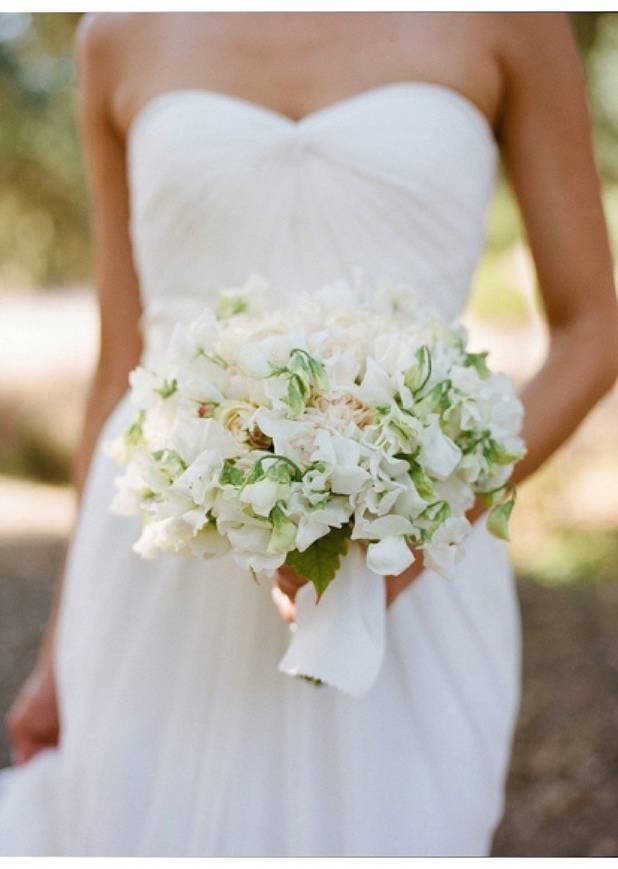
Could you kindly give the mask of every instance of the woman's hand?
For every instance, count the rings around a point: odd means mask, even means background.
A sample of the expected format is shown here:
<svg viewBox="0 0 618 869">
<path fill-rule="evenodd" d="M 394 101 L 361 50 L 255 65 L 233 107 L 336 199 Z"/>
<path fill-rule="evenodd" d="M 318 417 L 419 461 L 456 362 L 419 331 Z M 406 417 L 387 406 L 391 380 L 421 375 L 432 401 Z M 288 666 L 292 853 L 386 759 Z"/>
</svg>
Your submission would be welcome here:
<svg viewBox="0 0 618 869">
<path fill-rule="evenodd" d="M 272 592 L 273 600 L 282 618 L 289 623 L 295 621 L 295 597 L 297 592 L 308 580 L 297 575 L 293 569 L 285 565 L 278 569 Z M 414 550 L 415 560 L 412 565 L 399 575 L 385 577 L 386 607 L 390 606 L 401 592 L 411 584 L 419 576 L 423 569 L 423 556 L 420 550 Z M 477 499 L 472 508 L 467 512 L 466 516 L 471 523 L 475 522 L 486 509 L 481 500 Z"/>
<path fill-rule="evenodd" d="M 284 566 L 278 570 L 272 591 L 273 600 L 282 618 L 289 623 L 294 622 L 296 617 L 295 600 L 296 593 L 308 580 L 300 576 L 291 568 Z M 385 576 L 386 607 L 390 606 L 401 592 L 416 579 L 423 569 L 422 562 L 422 553 L 416 552 L 417 558 L 409 568 L 397 576 Z"/>
<path fill-rule="evenodd" d="M 58 745 L 59 736 L 59 719 L 53 666 L 50 653 L 43 652 L 33 671 L 22 686 L 6 718 L 7 727 L 12 747 L 11 755 L 13 764 L 17 765 L 25 763 L 42 749 Z"/>
<path fill-rule="evenodd" d="M 295 598 L 297 591 L 309 581 L 299 575 L 290 567 L 284 565 L 277 570 L 275 579 L 272 590 L 272 594 L 273 600 L 283 620 L 289 623 L 294 622 L 296 617 Z"/>
</svg>

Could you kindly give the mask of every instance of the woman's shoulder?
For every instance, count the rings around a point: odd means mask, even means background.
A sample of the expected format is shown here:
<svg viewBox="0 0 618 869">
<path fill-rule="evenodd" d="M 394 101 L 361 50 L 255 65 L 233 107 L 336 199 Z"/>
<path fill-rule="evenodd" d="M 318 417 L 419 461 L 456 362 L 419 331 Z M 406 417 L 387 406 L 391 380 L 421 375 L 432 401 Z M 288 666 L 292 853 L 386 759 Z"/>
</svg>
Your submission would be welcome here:
<svg viewBox="0 0 618 869">
<path fill-rule="evenodd" d="M 148 37 L 154 23 L 155 13 L 87 12 L 81 17 L 76 30 L 75 46 L 78 57 L 100 61 L 109 60 Z"/>
<path fill-rule="evenodd" d="M 74 49 L 79 87 L 86 114 L 111 119 L 118 132 L 122 132 L 126 123 L 120 119 L 130 114 L 125 105 L 131 102 L 131 94 L 157 51 L 159 23 L 157 13 L 104 13 L 85 13 L 78 23 Z"/>
<path fill-rule="evenodd" d="M 572 22 L 567 12 L 513 12 L 511 13 L 493 13 L 498 54 L 506 70 L 512 78 L 526 80 L 542 78 L 549 80 L 558 76 L 562 71 L 577 68 L 577 50 Z"/>
</svg>

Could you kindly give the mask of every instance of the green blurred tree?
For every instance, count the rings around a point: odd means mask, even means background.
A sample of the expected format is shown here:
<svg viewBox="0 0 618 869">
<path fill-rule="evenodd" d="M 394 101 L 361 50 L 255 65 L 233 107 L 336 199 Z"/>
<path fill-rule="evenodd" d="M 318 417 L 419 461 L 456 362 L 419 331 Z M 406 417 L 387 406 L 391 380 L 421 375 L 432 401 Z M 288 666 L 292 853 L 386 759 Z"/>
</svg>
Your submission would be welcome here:
<svg viewBox="0 0 618 869">
<path fill-rule="evenodd" d="M 73 47 L 74 31 L 80 15 L 71 13 L 0 14 L 0 103 L 2 107 L 0 128 L 0 285 L 14 288 L 21 285 L 47 285 L 86 278 L 89 270 L 89 233 L 87 200 L 75 116 Z"/>
</svg>

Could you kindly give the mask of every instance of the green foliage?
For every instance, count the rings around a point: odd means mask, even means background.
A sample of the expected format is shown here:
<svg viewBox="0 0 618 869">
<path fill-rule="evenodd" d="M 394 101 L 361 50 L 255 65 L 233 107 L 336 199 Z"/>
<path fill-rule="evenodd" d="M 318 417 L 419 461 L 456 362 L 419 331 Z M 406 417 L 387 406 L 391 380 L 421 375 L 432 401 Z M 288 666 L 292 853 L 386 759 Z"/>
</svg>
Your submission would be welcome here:
<svg viewBox="0 0 618 869">
<path fill-rule="evenodd" d="M 219 478 L 220 485 L 231 485 L 236 487 L 241 486 L 245 479 L 245 475 L 243 471 L 235 466 L 234 462 L 230 459 L 224 459 L 223 466 Z"/>
<path fill-rule="evenodd" d="M 500 320 L 517 323 L 525 322 L 529 315 L 529 308 L 528 303 L 515 281 L 511 270 L 505 258 L 506 254 L 489 250 L 482 259 L 473 282 L 469 304 L 470 309 L 476 316 L 487 319 Z"/>
<path fill-rule="evenodd" d="M 85 279 L 89 271 L 89 218 L 74 108 L 73 38 L 79 15 L 71 13 L 5 14 L 0 17 L 0 102 L 2 106 L 2 123 L 0 129 L 0 281 L 8 286 L 41 285 Z"/>
<path fill-rule="evenodd" d="M 525 563 L 525 577 L 546 586 L 558 586 L 572 584 L 585 584 L 591 582 L 616 582 L 616 565 L 618 565 L 618 532 L 614 529 L 604 529 L 566 527 L 555 530 L 545 535 L 530 560 Z"/>
<path fill-rule="evenodd" d="M 69 484 L 72 478 L 72 459 L 70 451 L 55 442 L 45 430 L 25 423 L 18 427 L 15 438 L 0 436 L 0 475 L 4 475 L 51 484 Z"/>
<path fill-rule="evenodd" d="M 349 537 L 349 528 L 345 527 L 341 529 L 333 528 L 328 534 L 315 541 L 308 549 L 301 553 L 295 551 L 288 554 L 286 564 L 294 570 L 298 575 L 311 581 L 315 588 L 318 601 L 334 577 L 340 565 L 341 557 L 347 552 Z"/>
<path fill-rule="evenodd" d="M 510 539 L 508 529 L 508 521 L 512 512 L 515 502 L 515 498 L 512 498 L 491 508 L 487 520 L 487 529 L 496 537 L 507 541 Z"/>
<path fill-rule="evenodd" d="M 170 381 L 164 379 L 163 385 L 159 388 L 154 390 L 164 399 L 166 399 L 174 395 L 178 388 L 178 384 L 175 378 Z"/>
</svg>

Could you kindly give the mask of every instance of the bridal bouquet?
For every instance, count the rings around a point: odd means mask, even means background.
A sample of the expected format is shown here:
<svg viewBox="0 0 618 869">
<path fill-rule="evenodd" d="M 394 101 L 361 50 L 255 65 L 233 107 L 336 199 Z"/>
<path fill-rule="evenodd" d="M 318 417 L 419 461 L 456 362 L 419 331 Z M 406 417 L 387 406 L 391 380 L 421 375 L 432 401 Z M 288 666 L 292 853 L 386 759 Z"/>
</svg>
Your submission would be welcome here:
<svg viewBox="0 0 618 869">
<path fill-rule="evenodd" d="M 493 534 L 505 538 L 515 495 L 508 482 L 514 464 L 525 452 L 519 433 L 523 409 L 507 376 L 489 371 L 484 353 L 468 353 L 464 328 L 450 325 L 415 301 L 409 289 L 388 284 L 364 288 L 339 282 L 273 311 L 263 308 L 264 282 L 253 276 L 243 288 L 221 292 L 217 311 L 206 309 L 196 321 L 177 325 L 166 353 L 152 368 L 138 367 L 130 376 L 133 422 L 111 446 L 112 455 L 126 465 L 111 508 L 117 513 L 141 515 L 144 528 L 133 549 L 145 558 L 164 552 L 209 558 L 228 552 L 239 565 L 255 574 L 287 564 L 312 582 L 318 600 L 330 584 L 351 541 L 363 542 L 367 569 L 380 576 L 400 574 L 414 561 L 411 546 L 423 553 L 424 565 L 447 577 L 452 576 L 470 526 L 464 515 L 480 494 L 491 508 L 486 525 Z"/>
<path fill-rule="evenodd" d="M 507 538 L 507 523 L 515 498 L 509 480 L 514 464 L 525 452 L 519 437 L 523 409 L 508 378 L 487 369 L 486 354 L 467 351 L 465 331 L 420 304 L 406 286 L 337 282 L 274 310 L 264 307 L 265 282 L 253 276 L 244 287 L 221 292 L 216 312 L 208 308 L 194 321 L 177 325 L 165 354 L 130 373 L 132 420 L 127 429 L 108 446 L 113 456 L 126 466 L 112 504 L 114 512 L 142 517 L 142 532 L 133 549 L 145 558 L 164 552 L 208 558 L 228 552 L 238 565 L 257 576 L 286 564 L 310 581 L 296 595 L 296 619 L 291 642 L 278 667 L 282 672 L 330 684 L 356 697 L 368 691 L 378 675 L 384 651 L 385 614 L 383 585 L 375 578 L 404 572 L 421 550 L 425 566 L 446 577 L 452 577 L 470 526 L 465 514 L 480 494 L 490 508 L 486 526 L 495 536 Z"/>
</svg>

